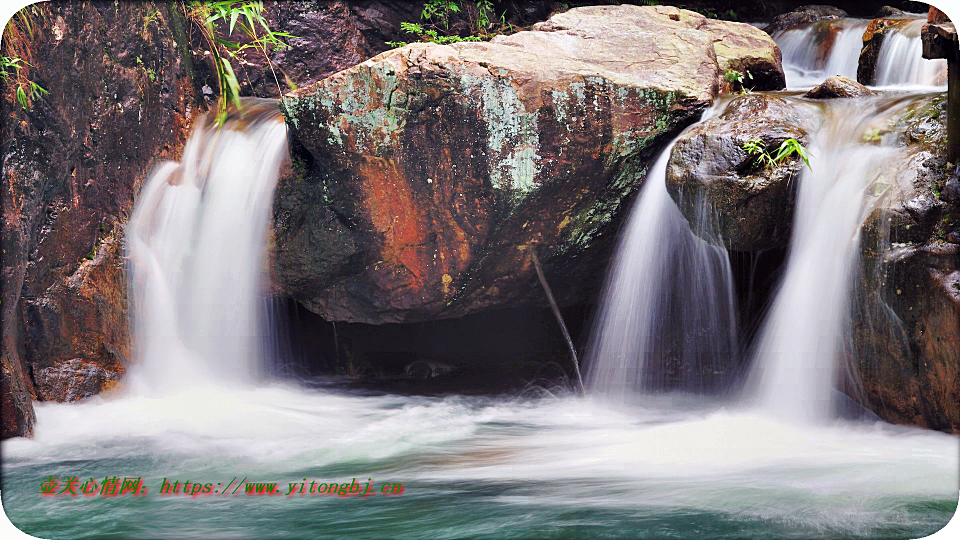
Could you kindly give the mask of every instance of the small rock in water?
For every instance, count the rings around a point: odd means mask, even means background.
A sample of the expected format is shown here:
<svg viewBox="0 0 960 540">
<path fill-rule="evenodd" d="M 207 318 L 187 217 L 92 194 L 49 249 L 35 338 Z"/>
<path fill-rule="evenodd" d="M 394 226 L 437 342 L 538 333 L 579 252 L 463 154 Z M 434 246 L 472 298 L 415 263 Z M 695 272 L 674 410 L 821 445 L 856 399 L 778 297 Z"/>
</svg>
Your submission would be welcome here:
<svg viewBox="0 0 960 540">
<path fill-rule="evenodd" d="M 865 86 L 850 78 L 839 75 L 828 77 L 824 82 L 807 92 L 804 96 L 808 98 L 817 99 L 846 98 L 854 98 L 875 95 L 876 93 Z"/>
<path fill-rule="evenodd" d="M 405 371 L 408 376 L 412 378 L 425 379 L 434 378 L 452 372 L 455 367 L 443 363 L 431 360 L 417 360 L 406 366 Z"/>
</svg>

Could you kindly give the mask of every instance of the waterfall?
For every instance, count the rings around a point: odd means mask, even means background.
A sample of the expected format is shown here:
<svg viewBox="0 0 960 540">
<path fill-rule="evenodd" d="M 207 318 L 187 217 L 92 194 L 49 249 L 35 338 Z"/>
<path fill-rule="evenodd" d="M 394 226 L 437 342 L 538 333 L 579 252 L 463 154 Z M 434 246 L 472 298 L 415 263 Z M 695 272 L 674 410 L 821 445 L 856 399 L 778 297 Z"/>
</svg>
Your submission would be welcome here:
<svg viewBox="0 0 960 540">
<path fill-rule="evenodd" d="M 926 21 L 921 19 L 912 21 L 904 26 L 888 33 L 884 36 L 877 59 L 876 70 L 876 86 L 906 85 L 919 86 L 941 86 L 946 84 L 946 60 L 932 60 L 922 58 L 922 49 L 921 30 Z"/>
<path fill-rule="evenodd" d="M 801 25 L 776 33 L 773 37 L 782 52 L 783 65 L 788 88 L 810 88 L 822 82 L 827 77 L 839 74 L 856 80 L 863 35 L 869 21 L 857 19 L 842 19 L 821 21 Z"/>
<path fill-rule="evenodd" d="M 745 399 L 767 413 L 783 419 L 808 422 L 833 418 L 836 392 L 843 382 L 840 377 L 848 372 L 851 290 L 858 268 L 860 226 L 884 187 L 895 183 L 884 176 L 890 170 L 888 166 L 898 155 L 894 140 L 884 139 L 885 145 L 863 142 L 865 133 L 883 124 L 889 116 L 910 102 L 907 98 L 881 98 L 865 100 L 831 102 L 826 110 L 826 119 L 811 148 L 811 168 L 801 173 L 790 246 L 783 278 L 755 343 L 752 367 L 745 389 Z"/>
<path fill-rule="evenodd" d="M 142 388 L 172 390 L 188 385 L 215 382 L 252 382 L 262 373 L 266 333 L 261 315 L 265 265 L 265 248 L 273 195 L 281 163 L 286 157 L 286 128 L 274 101 L 246 100 L 241 113 L 234 113 L 221 129 L 201 121 L 187 141 L 180 164 L 169 161 L 158 166 L 143 186 L 125 232 L 134 352 L 137 363 L 132 383 Z"/>
<path fill-rule="evenodd" d="M 673 143 L 663 150 L 649 171 L 631 212 L 607 280 L 585 360 L 588 367 L 587 380 L 590 390 L 616 400 L 626 400 L 638 390 L 678 389 L 700 391 L 709 389 L 710 381 L 736 358 L 737 338 L 733 284 L 728 255 L 722 245 L 709 243 L 696 236 L 666 190 L 666 171 Z"/>
</svg>

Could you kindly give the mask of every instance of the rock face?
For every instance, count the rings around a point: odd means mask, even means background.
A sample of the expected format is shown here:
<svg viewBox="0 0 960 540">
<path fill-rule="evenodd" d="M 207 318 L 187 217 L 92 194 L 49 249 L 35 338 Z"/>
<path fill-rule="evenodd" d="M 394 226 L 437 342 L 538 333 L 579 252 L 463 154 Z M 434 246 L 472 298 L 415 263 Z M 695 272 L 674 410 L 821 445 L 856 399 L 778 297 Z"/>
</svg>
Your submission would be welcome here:
<svg viewBox="0 0 960 540">
<path fill-rule="evenodd" d="M 847 77 L 837 75 L 829 77 L 823 82 L 803 95 L 808 98 L 817 99 L 848 98 L 854 98 L 875 95 L 876 93 L 863 85 Z"/>
<path fill-rule="evenodd" d="M 95 363 L 76 358 L 61 362 L 54 366 L 42 368 L 35 371 L 33 376 L 37 389 L 38 398 L 45 401 L 71 402 L 91 396 L 113 387 L 123 374 L 122 372 L 108 370 Z"/>
<path fill-rule="evenodd" d="M 807 5 L 799 7 L 792 11 L 778 15 L 774 18 L 772 22 L 765 30 L 768 34 L 772 35 L 780 31 L 802 24 L 824 20 L 832 20 L 844 18 L 848 16 L 847 12 L 837 7 L 826 5 Z"/>
<path fill-rule="evenodd" d="M 291 47 L 271 52 L 270 59 L 279 81 L 275 80 L 269 65 L 260 53 L 252 49 L 242 52 L 242 60 L 234 63 L 242 94 L 260 97 L 278 97 L 282 91 L 289 91 L 287 80 L 298 86 L 311 84 L 347 67 L 355 65 L 389 48 L 387 41 L 402 41 L 400 22 L 419 20 L 422 7 L 418 2 L 386 2 L 373 0 L 288 2 L 268 0 L 264 3 L 264 16 L 273 28 L 297 37 L 286 40 Z M 197 49 L 194 53 L 203 55 L 202 49 Z"/>
<path fill-rule="evenodd" d="M 876 85 L 876 69 L 880 51 L 885 36 L 909 24 L 912 19 L 896 18 L 881 18 L 872 20 L 865 31 L 863 39 L 864 46 L 861 50 L 857 74 L 857 81 L 866 85 Z"/>
<path fill-rule="evenodd" d="M 386 53 L 282 98 L 298 159 L 291 174 L 279 185 L 275 212 L 277 276 L 280 289 L 328 320 L 374 323 L 407 322 L 459 316 L 488 308 L 515 305 L 531 294 L 534 270 L 526 251 L 536 250 L 562 299 L 568 291 L 586 289 L 582 275 L 602 275 L 603 262 L 588 255 L 642 179 L 649 159 L 671 134 L 693 121 L 717 94 L 725 65 L 778 74 L 762 81 L 782 81 L 778 50 L 766 36 L 747 25 L 709 21 L 696 13 L 667 7 L 600 6 L 568 10 L 525 32 L 499 37 L 488 43 L 414 44 Z"/>
<path fill-rule="evenodd" d="M 699 230 L 700 209 L 705 198 L 715 210 L 717 229 L 710 234 L 719 234 L 728 249 L 739 251 L 754 251 L 785 246 L 789 240 L 794 202 L 795 181 L 803 164 L 797 157 L 777 167 L 770 168 L 757 165 L 755 156 L 748 154 L 743 145 L 749 141 L 760 140 L 771 153 L 786 139 L 796 139 L 806 146 L 810 141 L 810 132 L 816 128 L 818 119 L 817 111 L 800 109 L 775 95 L 748 94 L 735 98 L 720 115 L 690 129 L 675 143 L 667 170 L 667 188 L 694 230 Z"/>
<path fill-rule="evenodd" d="M 33 35 L 18 26 L 16 17 L 5 32 L 3 55 L 19 57 L 32 65 L 27 76 L 49 92 L 25 110 L 14 99 L 14 87 L 5 86 L 2 98 L 3 181 L 2 270 L 3 437 L 29 433 L 33 417 L 31 399 L 68 399 L 97 391 L 107 377 L 82 377 L 81 391 L 55 391 L 42 373 L 60 373 L 58 385 L 74 386 L 69 367 L 78 362 L 105 373 L 122 373 L 128 346 L 120 225 L 123 215 L 130 209 L 135 191 L 153 163 L 176 154 L 197 106 L 197 92 L 191 77 L 193 66 L 184 60 L 186 41 L 182 17 L 174 4 L 93 2 L 87 3 L 40 4 L 27 12 L 32 21 Z"/>
<path fill-rule="evenodd" d="M 858 307 L 854 322 L 854 344 L 859 372 L 868 406 L 886 420 L 960 433 L 960 253 L 960 245 L 949 241 L 960 229 L 960 194 L 955 172 L 946 166 L 945 151 L 946 98 L 942 95 L 923 100 L 909 110 L 896 129 L 902 132 L 909 156 L 900 162 L 894 194 L 870 215 L 864 224 L 862 238 L 862 275 L 857 289 Z"/>
<path fill-rule="evenodd" d="M 134 194 L 155 162 L 178 158 L 189 126 L 214 96 L 203 97 L 202 86 L 217 87 L 216 76 L 197 33 L 176 3 L 106 2 L 43 4 L 27 10 L 33 32 L 29 32 L 13 19 L 3 40 L 3 54 L 31 62 L 29 77 L 50 92 L 25 112 L 15 101 L 13 87 L 3 87 L 2 115 L 4 181 L 2 239 L 2 368 L 3 437 L 28 434 L 33 421 L 32 399 L 73 400 L 109 387 L 124 370 L 129 357 L 126 312 L 126 286 L 122 261 L 122 225 L 132 206 Z M 297 84 L 310 83 L 386 49 L 385 40 L 396 39 L 400 20 L 417 20 L 417 6 L 370 1 L 352 2 L 266 2 L 266 16 L 277 29 L 302 37 L 294 49 L 273 53 L 272 61 Z M 277 96 L 277 88 L 262 59 L 252 54 L 234 63 L 245 94 Z"/>
</svg>

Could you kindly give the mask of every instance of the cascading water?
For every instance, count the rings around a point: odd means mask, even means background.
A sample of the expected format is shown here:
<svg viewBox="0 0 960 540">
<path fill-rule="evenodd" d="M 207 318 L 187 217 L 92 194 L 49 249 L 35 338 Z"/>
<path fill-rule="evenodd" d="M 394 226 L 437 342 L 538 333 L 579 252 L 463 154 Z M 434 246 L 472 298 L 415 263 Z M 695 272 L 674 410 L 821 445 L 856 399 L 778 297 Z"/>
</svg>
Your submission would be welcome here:
<svg viewBox="0 0 960 540">
<path fill-rule="evenodd" d="M 788 88 L 809 88 L 821 83 L 827 76 L 842 75 L 856 80 L 863 35 L 869 21 L 857 19 L 843 19 L 822 21 L 800 25 L 777 33 L 773 37 L 782 52 L 782 61 Z"/>
<path fill-rule="evenodd" d="M 922 47 L 921 30 L 926 21 L 921 19 L 912 21 L 900 28 L 889 32 L 884 36 L 877 59 L 875 76 L 877 86 L 942 86 L 946 84 L 947 72 L 947 61 L 942 59 L 934 60 L 922 58 Z"/>
<path fill-rule="evenodd" d="M 641 389 L 669 389 L 702 390 L 712 376 L 731 364 L 737 353 L 737 337 L 733 287 L 729 260 L 723 248 L 705 241 L 694 234 L 667 191 L 666 171 L 672 148 L 672 142 L 661 154 L 649 171 L 638 199 L 631 212 L 605 287 L 601 306 L 585 359 L 588 369 L 587 380 L 591 391 L 611 399 L 625 400 Z"/>
<path fill-rule="evenodd" d="M 216 382 L 253 382 L 262 371 L 261 365 L 266 355 L 261 317 L 263 274 L 266 264 L 264 247 L 274 191 L 281 163 L 286 157 L 286 128 L 275 102 L 247 100 L 243 112 L 228 118 L 223 128 L 207 125 L 196 128 L 188 141 L 180 164 L 169 162 L 160 164 L 145 184 L 126 230 L 134 349 L 139 366 L 131 382 L 140 388 L 179 389 L 186 385 Z"/>
<path fill-rule="evenodd" d="M 791 242 L 784 276 L 756 343 L 751 376 L 746 389 L 747 399 L 764 411 L 780 418 L 805 421 L 820 421 L 836 417 L 834 398 L 845 366 L 847 337 L 849 333 L 851 289 L 859 255 L 858 245 L 859 227 L 876 198 L 871 188 L 882 175 L 884 166 L 898 155 L 896 148 L 863 142 L 864 136 L 882 123 L 886 117 L 909 103 L 909 98 L 873 98 L 868 100 L 830 102 L 826 109 L 826 119 L 811 148 L 811 168 L 803 171 L 800 178 Z"/>
</svg>

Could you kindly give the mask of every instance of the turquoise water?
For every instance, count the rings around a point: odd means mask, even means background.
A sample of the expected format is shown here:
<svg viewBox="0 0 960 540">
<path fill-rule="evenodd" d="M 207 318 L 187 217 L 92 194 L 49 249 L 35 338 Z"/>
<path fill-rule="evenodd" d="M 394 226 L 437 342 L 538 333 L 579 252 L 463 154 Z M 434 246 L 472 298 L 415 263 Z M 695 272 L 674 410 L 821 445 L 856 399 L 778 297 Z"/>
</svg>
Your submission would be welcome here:
<svg viewBox="0 0 960 540">
<path fill-rule="evenodd" d="M 3 442 L 3 506 L 14 525 L 41 538 L 589 538 L 877 538 L 919 538 L 942 528 L 957 509 L 959 439 L 944 434 L 880 424 L 836 423 L 819 427 L 788 425 L 741 410 L 710 407 L 676 395 L 614 407 L 601 401 L 573 396 L 551 396 L 535 399 L 500 397 L 418 397 L 277 385 L 249 389 L 193 388 L 175 396 L 102 399 L 71 405 L 39 405 L 36 440 L 13 439 Z M 403 483 L 402 495 L 344 498 L 328 496 L 162 496 L 157 493 L 163 478 L 225 484 L 236 476 L 258 482 L 279 482 L 285 494 L 291 481 Z M 146 496 L 55 498 L 38 495 L 41 480 L 50 477 L 142 477 L 149 490 Z"/>
</svg>

